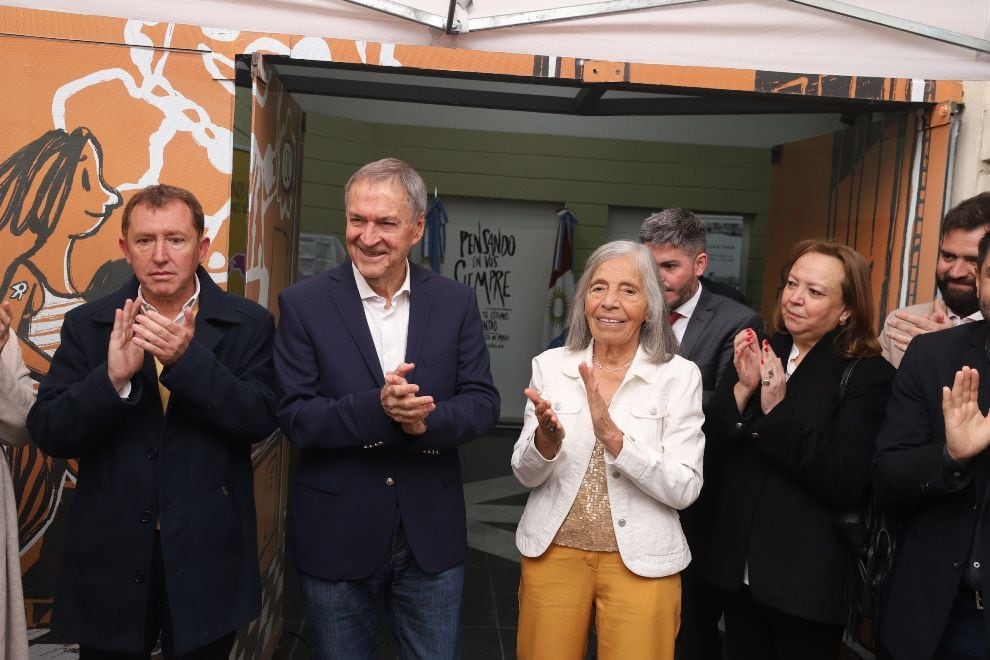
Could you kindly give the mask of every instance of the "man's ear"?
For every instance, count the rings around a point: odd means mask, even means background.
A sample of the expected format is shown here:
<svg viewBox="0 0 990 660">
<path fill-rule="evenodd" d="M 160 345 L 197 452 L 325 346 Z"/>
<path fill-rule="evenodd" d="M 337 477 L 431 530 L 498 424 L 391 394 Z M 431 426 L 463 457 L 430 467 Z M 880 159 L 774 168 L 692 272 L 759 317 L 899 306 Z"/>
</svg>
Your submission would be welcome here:
<svg viewBox="0 0 990 660">
<path fill-rule="evenodd" d="M 694 266 L 694 273 L 696 277 L 701 277 L 706 271 L 708 263 L 708 256 L 706 252 L 701 252 L 695 257 Z"/>
</svg>

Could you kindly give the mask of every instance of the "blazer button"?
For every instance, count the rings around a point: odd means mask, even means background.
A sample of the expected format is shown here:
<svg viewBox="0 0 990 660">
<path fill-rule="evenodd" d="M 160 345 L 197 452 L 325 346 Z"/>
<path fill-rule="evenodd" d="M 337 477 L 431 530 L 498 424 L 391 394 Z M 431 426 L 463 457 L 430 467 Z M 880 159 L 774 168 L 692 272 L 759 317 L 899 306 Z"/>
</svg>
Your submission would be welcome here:
<svg viewBox="0 0 990 660">
<path fill-rule="evenodd" d="M 620 527 L 624 527 L 626 524 L 626 523 L 625 519 L 619 519 L 617 522 L 617 523 Z"/>
<path fill-rule="evenodd" d="M 741 422 L 737 422 L 734 426 L 737 431 L 742 430 L 744 426 L 745 425 Z"/>
<path fill-rule="evenodd" d="M 758 433 L 755 432 L 751 434 L 752 439 L 758 441 L 760 438 Z"/>
<path fill-rule="evenodd" d="M 133 579 L 135 583 L 140 584 L 144 583 L 146 579 L 145 571 L 139 569 L 134 575 Z"/>
<path fill-rule="evenodd" d="M 554 404 L 554 410 L 556 411 L 560 411 L 561 409 L 561 405 L 559 402 Z"/>
<path fill-rule="evenodd" d="M 143 523 L 147 523 L 151 522 L 153 516 L 151 511 L 146 509 L 140 515 L 139 520 Z"/>
<path fill-rule="evenodd" d="M 649 412 L 651 416 L 652 415 L 656 415 L 657 414 L 657 410 L 655 407 L 651 407 Z"/>
<path fill-rule="evenodd" d="M 621 474 L 618 470 L 612 472 L 612 476 L 617 479 L 619 478 Z"/>
<path fill-rule="evenodd" d="M 150 461 L 155 460 L 158 456 L 158 448 L 151 448 L 146 451 L 146 458 Z"/>
<path fill-rule="evenodd" d="M 395 480 L 391 477 L 387 477 L 385 481 L 386 486 L 392 486 L 395 484 Z"/>
</svg>

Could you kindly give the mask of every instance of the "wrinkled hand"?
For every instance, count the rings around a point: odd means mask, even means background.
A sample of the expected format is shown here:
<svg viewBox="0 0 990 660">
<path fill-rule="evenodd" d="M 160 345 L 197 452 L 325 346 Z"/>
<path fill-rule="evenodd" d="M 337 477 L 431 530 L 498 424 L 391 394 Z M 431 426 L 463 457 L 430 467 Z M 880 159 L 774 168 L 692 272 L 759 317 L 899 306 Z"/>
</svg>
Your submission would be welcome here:
<svg viewBox="0 0 990 660">
<path fill-rule="evenodd" d="M 617 457 L 623 448 L 623 433 L 615 424 L 608 412 L 608 407 L 600 392 L 596 377 L 592 366 L 582 362 L 579 366 L 579 372 L 584 382 L 595 435 L 612 455 Z"/>
<path fill-rule="evenodd" d="M 565 431 L 553 410 L 551 401 L 543 398 L 539 392 L 531 388 L 526 388 L 523 393 L 534 404 L 534 411 L 538 424 L 535 434 L 534 442 L 537 449 L 543 457 L 549 460 L 555 456 L 565 436 Z"/>
<path fill-rule="evenodd" d="M 417 396 L 420 385 L 407 382 L 406 376 L 416 367 L 411 363 L 402 363 L 393 371 L 387 372 L 385 376 L 385 384 L 380 392 L 380 399 L 384 413 L 402 426 L 404 432 L 411 435 L 422 435 L 426 430 L 425 418 L 437 408 L 432 396 Z"/>
<path fill-rule="evenodd" d="M 155 356 L 165 366 L 173 366 L 184 354 L 193 339 L 195 327 L 194 315 L 192 309 L 184 308 L 182 322 L 177 322 L 169 319 L 157 312 L 150 310 L 136 317 L 134 325 L 134 341 L 136 345 Z"/>
<path fill-rule="evenodd" d="M 757 335 L 751 327 L 738 332 L 733 341 L 733 363 L 738 376 L 738 380 L 734 388 L 733 393 L 740 413 L 744 410 L 751 396 L 760 385 L 761 377 L 761 355 Z"/>
<path fill-rule="evenodd" d="M 144 359 L 144 351 L 134 340 L 135 320 L 139 313 L 141 306 L 141 299 L 132 300 L 126 300 L 122 309 L 115 310 L 115 315 L 108 348 L 107 364 L 109 377 L 115 389 L 120 392 L 135 374 L 141 369 Z"/>
<path fill-rule="evenodd" d="M 784 397 L 786 393 L 786 371 L 780 358 L 773 352 L 768 341 L 764 339 L 763 346 L 763 353 L 761 361 L 761 410 L 767 415 Z"/>
<path fill-rule="evenodd" d="M 979 388 L 979 375 L 976 369 L 964 367 L 955 374 L 952 387 L 942 387 L 942 407 L 946 437 L 946 448 L 950 457 L 957 461 L 966 461 L 984 451 L 990 444 L 990 418 L 980 413 L 978 400 Z"/>
<path fill-rule="evenodd" d="M 12 322 L 12 316 L 9 302 L 5 300 L 0 303 L 0 349 L 3 348 L 10 334 L 10 329 Z"/>
<path fill-rule="evenodd" d="M 951 328 L 953 325 L 943 301 L 935 300 L 932 314 L 916 315 L 901 311 L 895 312 L 887 324 L 886 337 L 890 340 L 891 344 L 901 351 L 905 351 L 913 338 L 919 335 Z"/>
</svg>

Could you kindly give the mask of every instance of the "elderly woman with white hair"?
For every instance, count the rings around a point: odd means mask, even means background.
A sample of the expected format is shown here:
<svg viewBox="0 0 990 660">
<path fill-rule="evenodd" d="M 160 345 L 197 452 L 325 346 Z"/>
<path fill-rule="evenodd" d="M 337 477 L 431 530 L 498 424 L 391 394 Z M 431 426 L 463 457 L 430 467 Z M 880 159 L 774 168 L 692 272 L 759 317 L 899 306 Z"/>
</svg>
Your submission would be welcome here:
<svg viewBox="0 0 990 660">
<path fill-rule="evenodd" d="M 680 572 L 691 561 L 677 511 L 690 505 L 701 491 L 704 442 L 701 377 L 697 366 L 679 356 L 652 257 L 644 246 L 628 241 L 616 241 L 601 246 L 590 256 L 574 297 L 566 346 L 549 350 L 534 358 L 523 427 L 510 463 L 520 483 L 532 489 L 515 537 L 522 556 L 517 654 L 520 659 L 583 659 L 593 613 L 600 659 L 672 658 L 680 616 Z"/>
</svg>

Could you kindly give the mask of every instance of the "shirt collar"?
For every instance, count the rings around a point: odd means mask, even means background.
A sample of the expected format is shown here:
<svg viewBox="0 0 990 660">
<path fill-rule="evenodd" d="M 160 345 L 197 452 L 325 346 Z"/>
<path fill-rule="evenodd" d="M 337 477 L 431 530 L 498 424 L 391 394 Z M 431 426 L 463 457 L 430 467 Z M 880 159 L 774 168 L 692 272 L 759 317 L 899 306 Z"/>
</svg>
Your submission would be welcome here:
<svg viewBox="0 0 990 660">
<path fill-rule="evenodd" d="M 674 310 L 683 317 L 689 319 L 692 317 L 693 313 L 697 306 L 702 292 L 702 286 L 699 281 L 697 291 L 686 301 Z"/>
<path fill-rule="evenodd" d="M 983 320 L 982 312 L 978 310 L 965 317 L 961 317 L 950 308 L 946 307 L 949 319 L 953 322 L 954 325 L 958 325 L 963 322 L 976 321 Z"/>
<path fill-rule="evenodd" d="M 195 288 L 193 295 L 182 305 L 178 314 L 174 320 L 178 322 L 182 319 L 185 309 L 190 308 L 194 308 L 197 304 L 201 289 L 199 278 L 194 276 Z M 160 313 L 154 306 L 149 303 L 144 298 L 141 285 L 139 283 L 138 294 L 144 301 L 143 306 L 143 311 L 152 311 Z"/>
<path fill-rule="evenodd" d="M 352 263 L 352 268 L 354 275 L 357 288 L 362 301 L 374 298 L 384 298 L 375 292 L 353 262 Z M 393 296 L 394 298 L 404 292 L 408 293 L 411 291 L 410 280 L 411 270 L 407 259 L 405 277 L 403 283 Z"/>
</svg>

